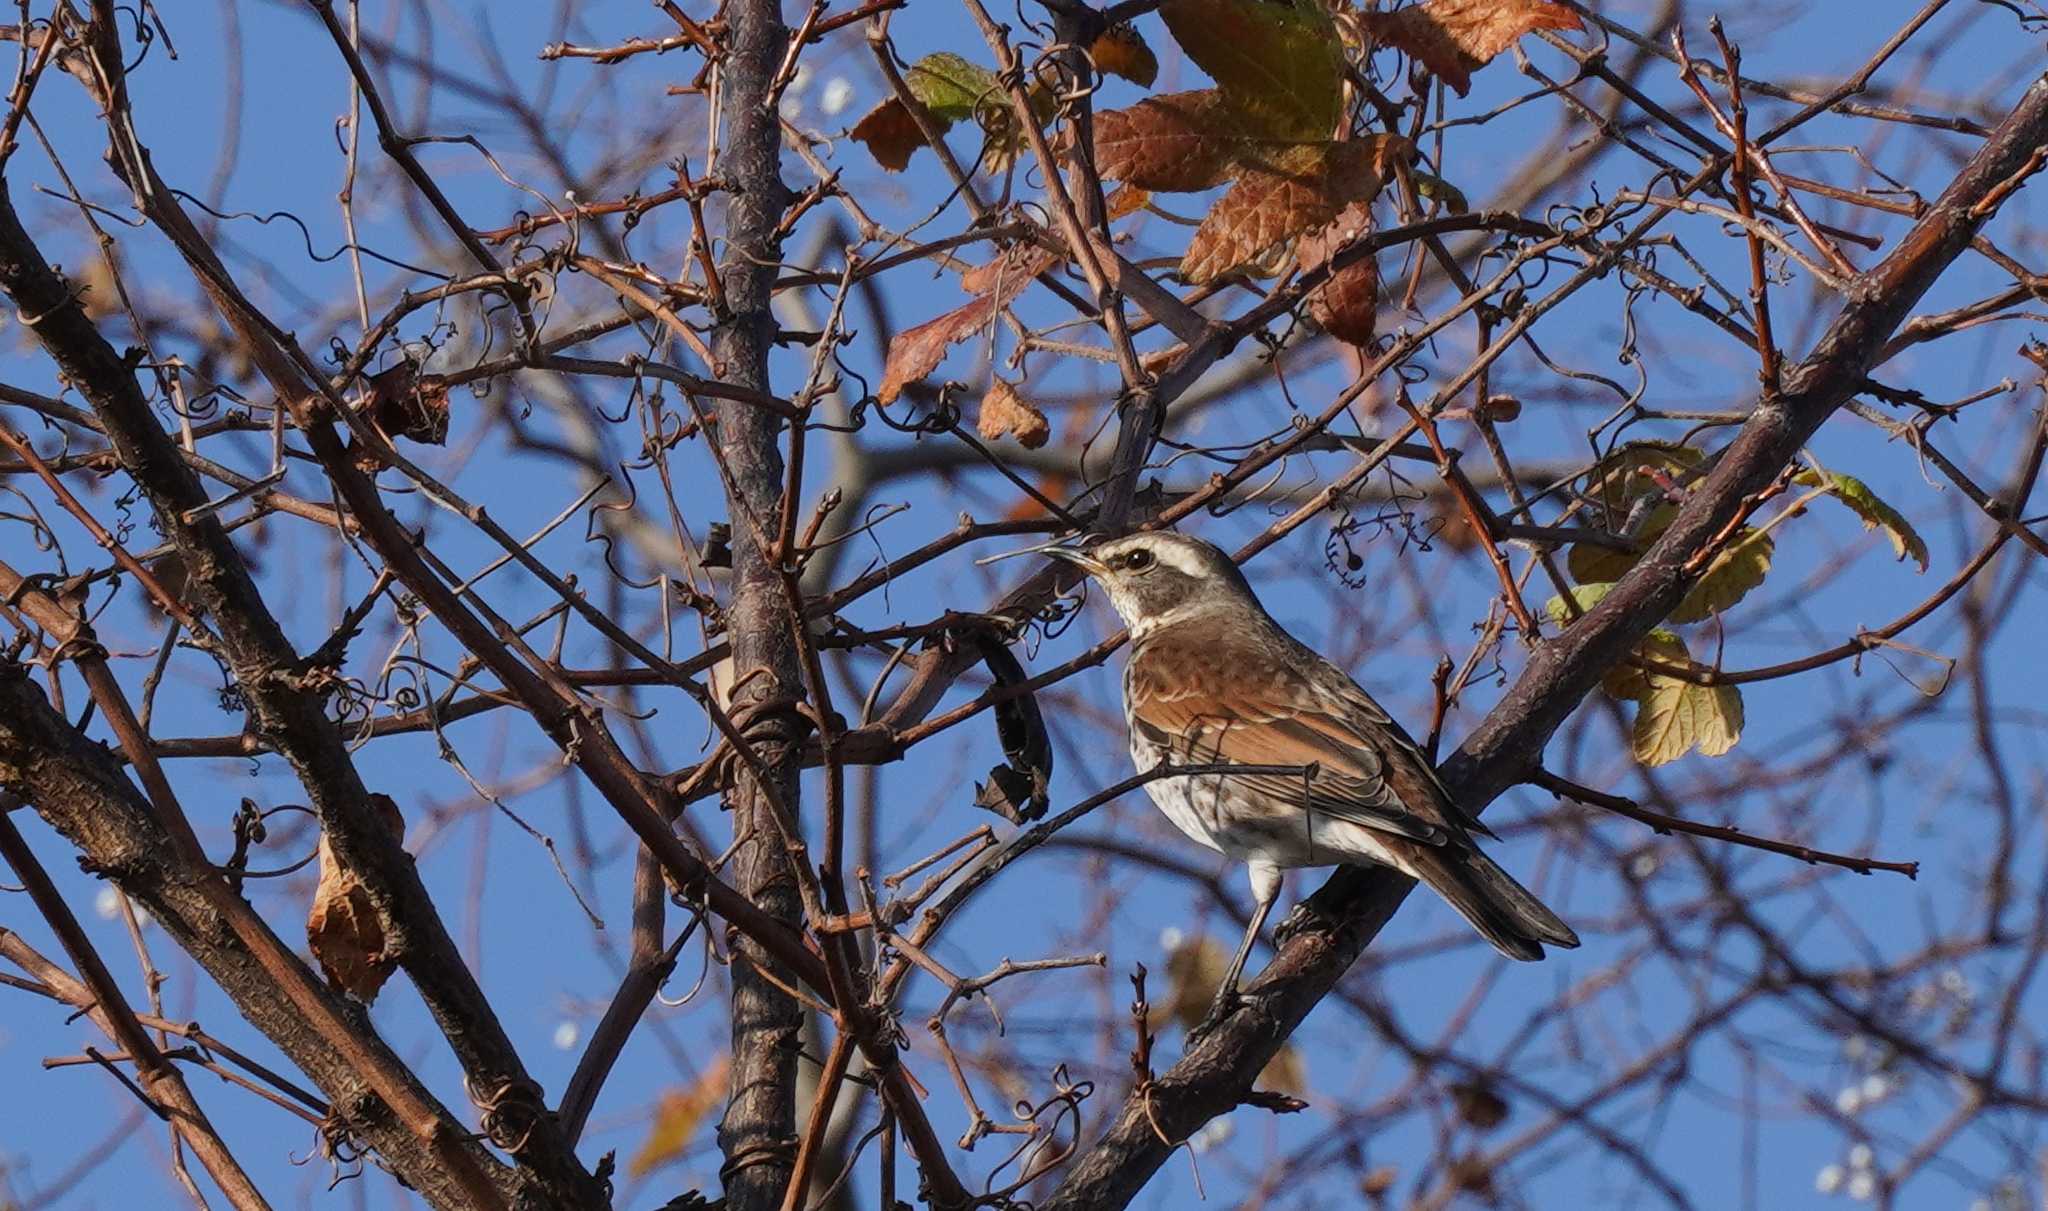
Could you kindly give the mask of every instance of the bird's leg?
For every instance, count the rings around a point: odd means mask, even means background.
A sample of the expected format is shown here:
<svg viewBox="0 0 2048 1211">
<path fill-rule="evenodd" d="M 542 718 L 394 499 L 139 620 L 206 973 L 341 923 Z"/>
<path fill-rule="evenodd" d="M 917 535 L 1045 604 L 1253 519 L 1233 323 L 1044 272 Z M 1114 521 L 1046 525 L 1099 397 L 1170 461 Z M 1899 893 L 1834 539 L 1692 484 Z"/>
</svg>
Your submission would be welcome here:
<svg viewBox="0 0 2048 1211">
<path fill-rule="evenodd" d="M 1222 1020 L 1238 997 L 1237 984 L 1251 952 L 1278 897 L 1282 886 L 1282 873 L 1278 867 L 1254 860 L 1249 870 L 1256 902 L 1247 930 L 1203 1022 L 1196 1030 L 1195 1037 Z"/>
</svg>

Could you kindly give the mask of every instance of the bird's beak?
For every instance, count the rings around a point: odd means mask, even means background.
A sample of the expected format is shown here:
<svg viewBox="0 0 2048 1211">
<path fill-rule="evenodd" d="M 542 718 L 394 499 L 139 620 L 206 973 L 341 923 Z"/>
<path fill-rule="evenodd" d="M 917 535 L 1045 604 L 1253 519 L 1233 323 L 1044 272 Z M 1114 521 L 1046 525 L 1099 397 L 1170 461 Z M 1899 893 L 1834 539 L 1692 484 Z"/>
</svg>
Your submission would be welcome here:
<svg viewBox="0 0 2048 1211">
<path fill-rule="evenodd" d="M 1073 564 L 1092 576 L 1102 576 L 1107 574 L 1108 568 L 1098 560 L 1078 549 L 1061 545 L 1057 541 L 986 557 L 975 562 L 984 565 L 998 560 L 1036 554 L 1044 555 Z"/>
</svg>

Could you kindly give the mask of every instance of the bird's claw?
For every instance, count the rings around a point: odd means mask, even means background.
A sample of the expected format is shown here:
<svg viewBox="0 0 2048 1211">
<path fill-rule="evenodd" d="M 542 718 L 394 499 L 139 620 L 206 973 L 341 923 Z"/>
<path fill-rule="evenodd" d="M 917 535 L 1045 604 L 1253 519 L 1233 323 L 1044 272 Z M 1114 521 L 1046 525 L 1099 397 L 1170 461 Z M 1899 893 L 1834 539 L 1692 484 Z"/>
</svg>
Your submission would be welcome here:
<svg viewBox="0 0 2048 1211">
<path fill-rule="evenodd" d="M 1295 935 L 1305 932 L 1326 932 L 1334 925 L 1329 919 L 1314 909 L 1304 900 L 1296 904 L 1274 930 L 1274 942 L 1281 947 L 1287 945 Z"/>
</svg>

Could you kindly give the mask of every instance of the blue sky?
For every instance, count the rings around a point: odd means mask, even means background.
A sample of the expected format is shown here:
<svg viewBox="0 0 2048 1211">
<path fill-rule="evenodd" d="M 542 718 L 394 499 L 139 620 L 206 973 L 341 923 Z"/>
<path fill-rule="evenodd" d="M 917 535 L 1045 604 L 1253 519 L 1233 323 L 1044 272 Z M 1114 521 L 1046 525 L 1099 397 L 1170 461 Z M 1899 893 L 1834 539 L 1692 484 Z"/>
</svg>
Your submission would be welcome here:
<svg viewBox="0 0 2048 1211">
<path fill-rule="evenodd" d="M 1869 751 L 1852 725 L 1914 704 L 1934 662 L 1899 651 L 1747 690 L 1743 745 L 1717 762 L 1690 757 L 1654 776 L 1688 810 L 1767 833 L 1799 820 L 1816 846 L 1922 861 L 1916 884 L 1741 854 L 1728 871 L 1745 898 L 1816 969 L 1865 960 L 1859 933 L 1882 953 L 1909 953 L 1965 915 L 1997 842 L 1961 681 Z M 1756 956 L 1744 936 L 1683 925 L 1703 953 L 1691 966 L 1648 955 L 1617 869 L 1635 872 L 1647 903 L 1676 908 L 1702 887 L 1686 848 L 1611 817 L 1514 828 L 1550 805 L 1526 792 L 1500 806 L 1498 857 L 1582 926 L 1583 950 L 1507 971 L 1474 944 L 1402 959 L 1417 944 L 1458 936 L 1454 915 L 1419 896 L 1402 910 L 1348 988 L 1425 1042 L 1459 1019 L 1458 1047 L 1568 1098 L 1596 1087 L 1689 1015 L 1737 987 Z M 558 1094 L 617 977 L 626 938 L 632 850 L 600 801 L 546 775 L 554 758 L 541 736 L 501 712 L 449 730 L 469 769 L 533 826 L 594 861 L 579 884 L 609 928 L 594 932 L 542 848 L 490 809 L 419 736 L 375 743 L 359 757 L 369 782 L 406 802 L 410 843 L 514 1041 L 551 1097 Z M 133 83 L 143 136 L 172 184 L 205 197 L 231 121 L 243 147 L 223 209 L 249 216 L 290 209 L 306 224 L 226 220 L 231 268 L 315 350 L 356 335 L 347 259 L 324 259 L 343 243 L 335 121 L 347 98 L 335 51 L 298 5 L 241 4 L 238 59 L 214 11 L 169 12 L 177 60 L 155 47 Z M 1054 1062 L 1103 1083 L 1088 1111 L 1105 1115 L 1123 1088 L 1125 1036 L 1101 1047 L 1098 1023 L 1122 1017 L 1132 963 L 1163 969 L 1163 931 L 1237 933 L 1198 881 L 1104 857 L 1113 842 L 1222 883 L 1241 909 L 1242 876 L 1181 840 L 1130 795 L 995 884 L 946 936 L 937 956 L 963 974 L 1015 959 L 1104 950 L 1107 968 L 1023 977 L 1002 995 L 1019 1089 L 1043 1097 Z M 1601 1112 L 1703 1206 L 1809 1206 L 1819 1172 L 1861 1141 L 1891 1162 L 1946 1114 L 1951 1096 L 1921 1078 L 1850 1114 L 1832 1108 L 1869 1077 L 1838 1018 L 1811 997 L 1747 1008 L 1692 1053 L 1686 1091 L 1665 1102 L 1650 1082 Z M 1837 419 L 1813 445 L 1824 465 L 1864 477 L 1922 526 L 1935 557 L 1924 577 L 1826 502 L 1781 530 L 1777 572 L 1729 618 L 1728 664 L 1745 668 L 1799 656 L 1902 613 L 1953 571 L 1988 530 L 1874 429 Z M 702 111 L 661 94 L 697 69 L 682 51 L 612 69 L 535 58 L 546 41 L 603 43 L 658 29 L 645 6 L 611 5 L 558 30 L 545 7 L 450 4 L 365 24 L 476 82 L 504 75 L 539 106 L 580 120 L 559 151 L 577 179 L 609 173 L 617 146 L 652 149 L 647 187 L 662 187 L 661 158 L 698 150 Z M 1495 584 L 1482 559 L 1365 530 L 1360 584 L 1331 574 L 1318 521 L 1248 569 L 1272 611 L 1420 729 L 1438 656 L 1464 657 Z M 1299 1037 L 1312 1110 L 1280 1121 L 1246 1110 L 1199 1157 L 1211 1205 L 1232 1206 L 1256 1187 L 1270 1149 L 1327 1148 L 1326 1166 L 1266 1205 L 1331 1207 L 1352 1196 L 1348 1146 L 1409 1181 L 1440 1162 L 1428 1098 L 1407 1091 L 1408 1064 L 1349 1007 L 1327 1005 Z M 18 1193 L 46 1186 L 133 1111 L 127 1096 L 91 1069 L 37 1067 L 99 1040 L 33 997 L 0 995 L 0 1159 Z M 582 491 L 561 462 L 515 448 L 494 412 L 500 401 L 544 437 L 566 432 L 543 388 L 521 383 L 458 405 L 449 446 L 423 459 L 516 534 L 540 527 Z M 1001 755 L 985 717 L 877 773 L 885 870 L 980 824 L 969 786 Z M 715 986 L 684 1007 L 658 1010 L 628 1051 L 593 1118 L 585 1155 L 640 1146 L 653 1102 L 715 1061 L 726 1029 Z M 283 1206 L 402 1206 L 402 1192 L 375 1171 L 335 1192 L 302 1124 L 200 1075 L 193 1085 L 243 1160 Z M 1993 9 L 1968 6 L 1931 29 L 1879 82 L 1911 80 L 1998 111 L 2039 63 L 2039 39 Z M 1853 68 L 1914 6 L 1878 3 L 1729 18 L 1751 75 L 1826 80 Z M 1754 386 L 1753 358 L 1673 303 L 1641 298 L 1632 318 L 1656 407 L 1742 408 Z M 1044 701 L 1060 749 L 1054 805 L 1072 803 L 1129 772 L 1114 725 L 1115 665 L 1083 674 Z M 1522 350 L 1495 377 L 1526 406 L 1509 435 L 1519 459 L 1552 466 L 1578 459 L 1611 394 L 1561 382 Z M 2025 626 L 2002 631 L 1983 670 L 2007 769 L 2029 811 L 2039 800 L 2044 731 L 2032 691 L 2048 667 Z M 1528 1205 L 1660 1206 L 1625 1161 L 1567 1130 L 1511 1170 Z M 842 578 L 949 528 L 960 509 L 998 515 L 1012 498 L 998 478 L 970 470 L 949 484 L 893 479 L 869 503 L 909 505 L 844 562 Z M 567 185 L 509 117 L 447 90 L 423 113 L 416 75 L 387 69 L 388 91 L 414 130 L 478 136 L 512 176 L 557 199 Z M 1194 420 L 1177 436 L 1209 443 L 1251 438 L 1320 409 L 1346 376 L 1329 358 L 1310 356 Z M 331 625 L 330 541 L 298 523 L 274 522 L 250 545 L 302 648 Z M 1907 353 L 1880 378 L 1951 401 L 2028 370 L 2011 352 L 2032 325 L 2004 324 Z M 1023 570 L 971 564 L 994 547 L 951 556 L 848 612 L 857 624 L 886 625 L 984 605 Z M 277 760 L 182 762 L 172 772 L 208 843 L 223 848 L 235 803 L 303 801 Z M 1548 136 L 1555 110 L 1542 103 L 1450 136 L 1442 175 L 1483 199 Z M 1611 280 L 1570 301 L 1537 332 L 1549 357 L 1623 382 L 1624 291 Z M 1973 141 L 1824 118 L 1800 136 L 1811 146 L 1864 141 L 1881 168 L 1932 195 Z M 59 1206 L 176 1205 L 161 1129 L 143 1122 Z M 821 49 L 794 120 L 834 136 L 883 95 L 857 30 Z M 88 197 L 125 214 L 92 109 L 68 80 L 50 79 L 35 110 Z M 2023 390 L 1983 406 L 1937 438 L 1983 483 L 2003 483 L 2036 396 Z M 1955 1140 L 1900 1205 L 1962 1208 L 1993 1191 L 2009 1142 L 1976 1128 Z M 885 224 L 902 229 L 944 198 L 930 154 L 883 180 L 856 144 L 824 148 Z M 1599 700 L 1551 748 L 1551 765 L 1619 793 L 1648 793 Z M 537 209 L 466 145 L 419 148 L 476 227 Z M 32 143 L 9 166 L 16 203 L 67 267 L 89 255 L 49 163 Z M 459 1075 L 409 987 L 395 980 L 375 1008 L 378 1026 L 442 1096 L 461 1102 Z M 262 1057 L 273 1053 L 153 930 L 169 1008 Z M 182 657 L 158 705 L 160 735 L 231 733 L 203 659 Z M 53 833 L 30 821 L 29 835 L 118 972 L 133 972 L 129 943 Z M 381 165 L 357 189 L 365 244 L 411 255 L 407 187 Z M 650 765 L 694 761 L 706 729 L 681 693 L 643 694 Z M 894 26 L 906 57 L 949 48 L 986 62 L 975 32 L 954 7 L 917 0 Z M 912 1056 L 943 1134 L 965 1124 L 920 1024 L 937 998 L 926 981 L 908 999 Z M 418 498 L 391 498 L 453 567 L 472 572 L 495 557 L 484 543 Z M 1618 965 L 1632 979 L 1521 1043 L 1513 1039 L 1532 1005 Z M 889 289 L 892 320 L 906 327 L 965 301 L 951 281 L 909 269 Z M 194 296 L 159 240 L 116 229 L 144 297 Z M 1835 308 L 1798 281 L 1775 294 L 1780 342 L 1802 352 Z M 717 1178 L 709 1139 L 620 1202 L 641 1208 Z M 2010 553 L 1995 564 L 1987 601 L 2023 617 L 2043 606 L 2032 568 Z M 1033 386 L 1048 398 L 1103 402 L 1114 388 L 1108 367 L 1050 366 Z M 1098 601 L 1068 631 L 1023 653 L 1035 668 L 1067 659 L 1114 625 Z M 1741 281 L 1742 245 L 1700 220 L 1672 227 L 1728 281 Z M 605 567 L 578 520 L 547 539 L 542 554 L 592 581 Z M 312 885 L 310 872 L 265 886 L 256 902 L 290 939 Z M 1966 260 L 1922 305 L 1935 311 L 2003 284 L 1982 260 Z M 690 462 L 678 499 L 693 528 L 723 515 L 708 465 Z M 100 620 L 119 653 L 154 646 L 131 589 Z M 688 228 L 665 214 L 634 233 L 635 254 L 673 268 Z M 1503 59 L 1452 112 L 1482 114 L 1529 86 Z M 46 361 L 8 334 L 0 375 L 30 389 L 54 390 Z M 1186 1157 L 1174 1157 L 1139 1205 L 1188 1207 L 1195 1189 Z M 1469 355 L 1469 327 L 1448 333 L 1416 362 L 1441 382 Z M 1257 503 L 1190 528 L 1225 543 L 1273 520 Z M 1615 153 L 1589 174 L 1603 198 L 1648 178 L 1639 161 Z M 1149 17 L 1164 92 L 1201 82 Z M 500 572 L 489 591 L 511 617 L 539 608 L 537 585 Z M 1459 1146 L 1494 1146 L 1541 1121 L 1541 1108 L 1512 1095 L 1506 1124 Z M 1500 682 L 1482 677 L 1446 730 L 1453 743 L 1499 694 Z M 2023 812 L 2016 871 L 2040 886 L 2041 832 Z M 0 920 L 56 953 L 23 899 L 0 895 Z M 1962 646 L 1949 613 L 1905 637 L 1934 653 Z M 976 387 L 987 380 L 986 351 L 969 344 L 942 371 Z M 1177 253 L 1184 231 L 1152 221 L 1137 236 L 1145 255 Z M 1959 964 L 1960 983 L 1991 997 L 2008 966 Z M 371 265 L 372 311 L 413 276 Z M 12 527 L 0 536 L 10 562 L 51 568 Z M 1286 467 L 1285 488 L 1343 466 L 1326 456 Z M 292 823 L 266 856 L 301 857 L 313 839 Z M 1643 87 L 1666 101 L 1684 95 L 1671 70 L 1652 68 Z M 1814 152 L 1803 170 L 1854 181 L 1840 157 Z M 356 651 L 382 659 L 396 637 L 383 619 Z M 1004 1152 L 998 1136 L 961 1161 L 983 1174 Z M 2018 1116 L 1992 1125 L 2029 1148 L 2039 1126 Z M 1877 1001 L 1872 1010 L 1919 1026 L 1931 1010 Z M 777 358 L 784 389 L 806 369 L 801 349 Z M 1768 775 L 1804 764 L 1818 770 L 1780 792 Z M 842 111 L 820 112 L 836 78 L 852 87 Z M 872 382 L 880 360 L 861 344 L 848 357 Z M 2022 193 L 1999 230 L 2041 213 Z M 713 838 L 726 822 L 706 803 L 692 817 Z M 220 95 L 235 70 L 246 101 L 231 113 Z M 692 946 L 671 991 L 687 989 L 701 957 Z M 908 444 L 871 424 L 862 439 L 879 449 Z M 105 518 L 125 513 L 105 489 L 87 500 Z M 1119 81 L 1099 104 L 1126 105 L 1141 94 Z M 923 235 L 963 228 L 955 203 Z M 1012 1095 L 984 1084 L 981 1101 L 999 1115 Z M 1168 484 L 1195 483 L 1207 467 L 1174 466 Z M 457 656 L 431 632 L 429 655 L 446 668 Z M 630 426 L 608 439 L 615 459 L 639 436 Z M 1539 47 L 1530 53 L 1553 76 L 1568 65 Z M 1745 1092 L 1748 1053 L 1771 1065 Z M 1059 304 L 1041 296 L 1022 305 L 1041 320 Z M 153 541 L 136 505 L 133 543 Z M 1643 5 L 1602 6 L 1637 21 Z M 590 400 L 616 412 L 624 391 Z"/>
</svg>

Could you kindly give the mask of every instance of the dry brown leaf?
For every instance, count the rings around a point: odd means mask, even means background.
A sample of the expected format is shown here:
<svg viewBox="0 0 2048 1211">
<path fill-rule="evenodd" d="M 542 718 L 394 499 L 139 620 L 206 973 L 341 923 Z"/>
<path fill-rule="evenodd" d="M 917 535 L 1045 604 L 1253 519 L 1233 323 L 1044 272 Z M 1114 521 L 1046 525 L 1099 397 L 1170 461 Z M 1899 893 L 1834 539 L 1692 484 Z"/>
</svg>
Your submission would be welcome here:
<svg viewBox="0 0 2048 1211">
<path fill-rule="evenodd" d="M 1383 188 L 1395 157 L 1412 154 L 1412 146 L 1398 136 L 1381 135 L 1365 141 L 1292 146 L 1243 169 L 1238 185 L 1220 199 L 1194 235 L 1180 268 L 1185 281 L 1201 284 L 1256 262 L 1301 233 L 1330 225 L 1351 202 L 1368 203 Z"/>
<path fill-rule="evenodd" d="M 1410 55 L 1462 96 L 1469 91 L 1471 73 L 1514 44 L 1521 37 L 1538 29 L 1583 30 L 1581 18 L 1572 10 L 1550 0 L 1426 0 L 1421 4 L 1390 13 L 1362 14 L 1358 19 L 1375 41 Z"/>
<path fill-rule="evenodd" d="M 1228 103 L 1218 89 L 1153 96 L 1130 108 L 1099 113 L 1094 118 L 1094 143 L 1097 168 L 1101 175 L 1146 190 L 1192 192 L 1214 187 L 1229 178 L 1246 141 L 1236 133 Z"/>
<path fill-rule="evenodd" d="M 1482 1131 L 1490 1131 L 1506 1120 L 1510 1109 L 1509 1105 L 1492 1084 L 1481 1079 L 1474 1079 L 1452 1084 L 1448 1089 L 1460 1120 Z"/>
<path fill-rule="evenodd" d="M 1007 434 L 1014 436 L 1018 443 L 1028 449 L 1036 449 L 1044 446 L 1050 434 L 1050 425 L 1044 414 L 1020 396 L 1011 384 L 998 377 L 980 403 L 977 428 L 983 439 L 994 441 Z"/>
<path fill-rule="evenodd" d="M 1149 191 L 1126 184 L 1112 191 L 1105 199 L 1106 218 L 1111 221 L 1127 217 L 1150 205 L 1151 195 Z"/>
<path fill-rule="evenodd" d="M 962 286 L 978 297 L 956 309 L 896 335 L 889 344 L 882 382 L 877 391 L 877 400 L 886 405 L 899 397 L 904 388 L 934 372 L 952 344 L 967 339 L 990 322 L 998 310 L 1019 295 L 1038 274 L 1057 264 L 1060 258 L 1033 245 L 1019 244 L 988 263 L 971 269 L 962 278 Z"/>
<path fill-rule="evenodd" d="M 1375 257 L 1369 255 L 1338 271 L 1306 297 L 1311 315 L 1326 332 L 1342 341 L 1361 347 L 1371 344 L 1375 336 L 1379 278 Z M 1330 226 L 1303 236 L 1297 243 L 1297 261 L 1304 272 L 1319 268 L 1348 245 L 1369 232 L 1371 224 L 1370 204 L 1361 202 L 1347 207 Z"/>
<path fill-rule="evenodd" d="M 448 388 L 439 376 L 419 374 L 416 363 L 406 359 L 368 378 L 369 393 L 362 409 L 388 437 L 403 437 L 426 444 L 440 445 L 445 443 L 449 427 L 449 407 Z"/>
<path fill-rule="evenodd" d="M 1229 965 L 1231 954 L 1220 942 L 1205 935 L 1182 938 L 1168 952 L 1163 970 L 1168 982 L 1166 997 L 1154 1002 L 1148 1027 L 1157 1030 L 1170 1020 L 1190 1031 L 1204 1019 Z"/>
<path fill-rule="evenodd" d="M 1329 221 L 1337 210 L 1318 180 L 1305 175 L 1247 171 L 1236 186 L 1219 200 L 1199 227 L 1180 265 L 1182 277 L 1191 284 L 1204 284 L 1251 263 L 1299 231 Z"/>
<path fill-rule="evenodd" d="M 320 877 L 307 923 L 308 946 L 330 982 L 366 1004 L 373 1001 L 395 966 L 395 958 L 385 952 L 385 939 L 380 917 L 356 875 L 338 863 L 324 833 L 318 845 Z M 394 835 L 402 836 L 404 824 L 400 811 L 388 796 L 372 793 L 368 800 Z"/>
<path fill-rule="evenodd" d="M 681 1155 L 690 1144 L 708 1112 L 724 1097 L 729 1060 L 722 1057 L 705 1069 L 691 1086 L 667 1091 L 661 1097 L 647 1138 L 628 1163 L 628 1172 L 634 1178 L 642 1177 Z"/>
<path fill-rule="evenodd" d="M 971 294 L 981 294 L 997 291 L 1005 291 L 1005 299 L 1013 298 L 1036 276 L 1058 264 L 1061 258 L 1033 244 L 1017 244 L 992 261 L 968 270 L 961 278 L 961 287 Z"/>
<path fill-rule="evenodd" d="M 901 172 L 906 168 L 912 154 L 925 144 L 924 136 L 910 110 L 900 99 L 892 98 L 873 109 L 852 128 L 849 137 L 866 145 L 870 153 L 881 167 L 892 172 Z"/>
<path fill-rule="evenodd" d="M 967 338 L 990 321 L 998 309 L 995 295 L 981 296 L 952 311 L 898 334 L 889 344 L 882 382 L 877 392 L 878 401 L 886 405 L 898 398 L 905 387 L 924 378 L 938 367 L 950 345 Z"/>
</svg>

